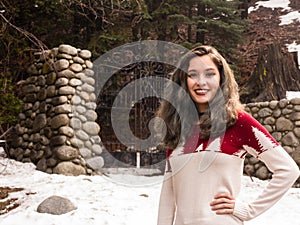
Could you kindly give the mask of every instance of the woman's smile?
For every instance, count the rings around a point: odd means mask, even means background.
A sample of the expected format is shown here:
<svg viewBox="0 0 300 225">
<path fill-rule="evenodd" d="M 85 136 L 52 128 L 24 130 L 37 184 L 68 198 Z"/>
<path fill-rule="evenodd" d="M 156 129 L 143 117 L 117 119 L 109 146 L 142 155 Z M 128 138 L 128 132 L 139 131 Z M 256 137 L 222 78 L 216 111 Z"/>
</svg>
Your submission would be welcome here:
<svg viewBox="0 0 300 225">
<path fill-rule="evenodd" d="M 205 96 L 209 91 L 209 89 L 195 89 L 194 91 L 197 95 L 201 96 Z"/>
</svg>

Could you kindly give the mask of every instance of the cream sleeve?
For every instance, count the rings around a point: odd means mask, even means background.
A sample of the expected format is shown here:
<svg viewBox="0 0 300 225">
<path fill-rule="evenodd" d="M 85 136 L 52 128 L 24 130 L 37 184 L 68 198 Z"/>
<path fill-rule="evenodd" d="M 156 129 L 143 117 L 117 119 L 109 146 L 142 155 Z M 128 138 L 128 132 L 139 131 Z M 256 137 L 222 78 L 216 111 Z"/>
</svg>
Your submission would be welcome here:
<svg viewBox="0 0 300 225">
<path fill-rule="evenodd" d="M 259 215 L 264 212 L 275 204 L 288 190 L 292 186 L 299 176 L 299 168 L 295 162 L 284 149 L 280 146 L 270 149 L 259 154 L 256 154 L 256 151 L 250 147 L 245 146 L 245 149 L 251 154 L 255 156 L 262 161 L 263 161 L 268 168 L 273 174 L 271 179 L 266 187 L 254 201 L 249 203 L 243 203 L 237 199 L 234 210 L 233 215 L 239 218 L 244 221 L 249 220 Z"/>
</svg>

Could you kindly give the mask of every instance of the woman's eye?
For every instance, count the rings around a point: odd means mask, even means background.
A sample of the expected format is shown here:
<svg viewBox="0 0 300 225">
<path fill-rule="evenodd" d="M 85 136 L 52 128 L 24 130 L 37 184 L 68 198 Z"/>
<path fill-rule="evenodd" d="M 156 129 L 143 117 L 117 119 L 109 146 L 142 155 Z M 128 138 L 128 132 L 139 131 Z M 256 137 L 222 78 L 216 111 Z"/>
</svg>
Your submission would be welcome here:
<svg viewBox="0 0 300 225">
<path fill-rule="evenodd" d="M 191 78 L 196 78 L 197 76 L 197 74 L 195 73 L 190 73 L 187 75 Z"/>
<path fill-rule="evenodd" d="M 207 73 L 206 76 L 211 77 L 209 76 L 214 76 L 216 74 L 214 73 Z"/>
</svg>

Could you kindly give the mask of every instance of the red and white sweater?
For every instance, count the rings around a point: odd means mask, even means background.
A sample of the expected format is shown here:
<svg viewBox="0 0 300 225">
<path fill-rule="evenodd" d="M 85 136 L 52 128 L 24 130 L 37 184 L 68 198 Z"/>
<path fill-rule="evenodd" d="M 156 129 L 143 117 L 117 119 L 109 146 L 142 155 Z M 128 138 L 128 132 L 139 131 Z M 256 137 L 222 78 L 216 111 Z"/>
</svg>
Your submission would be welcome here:
<svg viewBox="0 0 300 225">
<path fill-rule="evenodd" d="M 299 176 L 299 169 L 297 165 L 285 150 L 280 146 L 261 124 L 248 114 L 244 112 L 240 112 L 236 124 L 227 130 L 222 138 L 216 138 L 212 140 L 204 140 L 199 137 L 199 131 L 195 130 L 191 137 L 183 147 L 178 147 L 170 152 L 167 161 L 164 183 L 162 187 L 160 199 L 158 219 L 158 225 L 241 225 L 244 221 L 249 220 L 261 214 L 275 204 L 286 192 L 293 184 Z M 267 186 L 253 202 L 245 203 L 241 202 L 238 197 L 241 187 L 241 181 L 243 173 L 244 156 L 249 153 L 264 162 L 273 175 Z M 226 192 L 231 194 L 236 198 L 234 214 L 218 215 L 211 210 L 210 203 L 216 194 L 222 192 Z"/>
</svg>

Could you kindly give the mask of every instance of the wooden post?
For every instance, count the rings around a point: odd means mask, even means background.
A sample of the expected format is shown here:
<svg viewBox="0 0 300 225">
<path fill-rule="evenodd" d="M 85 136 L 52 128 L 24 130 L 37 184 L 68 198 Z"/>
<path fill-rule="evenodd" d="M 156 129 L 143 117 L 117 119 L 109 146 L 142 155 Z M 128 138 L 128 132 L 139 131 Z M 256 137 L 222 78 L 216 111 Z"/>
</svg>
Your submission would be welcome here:
<svg viewBox="0 0 300 225">
<path fill-rule="evenodd" d="M 140 153 L 138 150 L 136 153 L 136 168 L 139 169 L 140 167 Z"/>
</svg>

